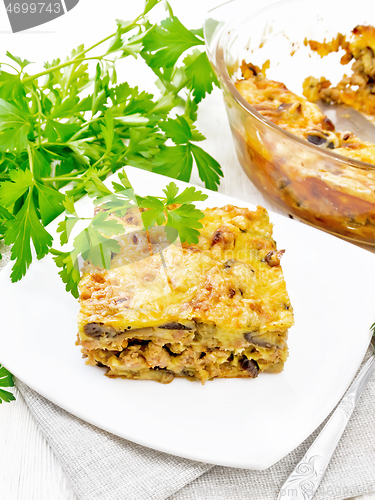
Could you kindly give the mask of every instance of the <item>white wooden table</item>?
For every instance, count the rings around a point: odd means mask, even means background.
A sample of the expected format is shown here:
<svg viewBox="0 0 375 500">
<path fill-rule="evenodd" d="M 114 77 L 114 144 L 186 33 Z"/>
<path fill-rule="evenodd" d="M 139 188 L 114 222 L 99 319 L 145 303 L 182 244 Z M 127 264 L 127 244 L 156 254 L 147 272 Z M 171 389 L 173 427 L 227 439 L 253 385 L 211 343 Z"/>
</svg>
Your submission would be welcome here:
<svg viewBox="0 0 375 500">
<path fill-rule="evenodd" d="M 17 401 L 10 404 L 0 405 L 0 500 L 77 500 L 58 461 L 55 457 L 33 419 L 20 394 L 15 390 Z M 267 208 L 279 212 L 281 211 L 261 195 L 251 183 L 240 167 L 235 152 L 220 91 L 216 89 L 200 106 L 198 129 L 207 137 L 207 141 L 201 145 L 222 164 L 225 176 L 220 188 L 221 192 L 255 204 L 261 204 Z M 198 27 L 202 22 L 206 10 L 222 2 L 217 0 L 192 0 L 185 2 L 170 0 L 176 14 L 190 27 Z M 135 12 L 139 12 L 140 2 L 135 7 L 131 0 L 120 0 L 128 12 L 113 17 L 133 18 Z M 17 55 L 30 59 L 27 53 L 27 46 L 18 43 L 21 50 L 15 51 Z M 95 12 L 94 6 L 100 3 L 96 0 L 81 0 L 81 3 L 89 3 L 93 13 Z M 21 34 L 21 39 L 32 44 L 32 34 Z M 1 29 L 10 29 L 0 20 L 0 41 L 4 35 Z M 11 35 L 6 35 L 7 42 L 17 46 Z M 192 182 L 202 185 L 195 173 Z M 375 495 L 360 498 L 364 500 L 375 500 Z M 108 4 L 116 4 L 118 0 L 108 0 Z M 3 50 L 10 50 L 7 45 Z M 53 28 L 44 27 L 46 31 Z"/>
</svg>

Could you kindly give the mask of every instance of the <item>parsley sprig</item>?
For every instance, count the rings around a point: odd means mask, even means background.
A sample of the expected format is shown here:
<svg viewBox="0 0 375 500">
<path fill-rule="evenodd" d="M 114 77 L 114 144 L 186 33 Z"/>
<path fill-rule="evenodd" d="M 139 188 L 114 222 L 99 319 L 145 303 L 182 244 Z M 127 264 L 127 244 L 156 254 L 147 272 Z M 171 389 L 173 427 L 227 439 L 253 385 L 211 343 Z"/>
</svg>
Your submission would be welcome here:
<svg viewBox="0 0 375 500">
<path fill-rule="evenodd" d="M 142 197 L 135 194 L 126 173 L 122 171 L 118 175 L 120 182 L 112 182 L 113 190 L 109 189 L 98 177 L 93 171 L 86 176 L 84 187 L 96 206 L 100 205 L 100 210 L 91 218 L 81 218 L 77 213 L 72 199 L 67 196 L 63 203 L 66 210 L 64 220 L 59 223 L 57 232 L 60 233 L 60 242 L 62 246 L 69 243 L 73 229 L 78 222 L 86 222 L 86 227 L 73 238 L 73 250 L 65 251 L 54 249 L 50 250 L 57 266 L 61 268 L 60 275 L 66 286 L 66 290 L 71 292 L 76 299 L 79 295 L 78 286 L 80 280 L 79 263 L 79 257 L 99 268 L 109 269 L 113 255 L 120 252 L 121 248 L 118 242 L 114 237 L 124 233 L 124 226 L 112 216 L 123 217 L 129 208 L 138 207 L 141 211 L 145 231 L 156 225 L 165 225 L 166 234 L 170 242 L 174 242 L 179 236 L 181 242 L 198 243 L 199 229 L 203 226 L 200 222 L 204 215 L 202 211 L 195 207 L 194 202 L 207 200 L 207 195 L 193 187 L 189 187 L 180 193 L 178 188 L 174 182 L 169 183 L 163 191 L 165 195 L 160 197 L 152 196 Z"/>
<path fill-rule="evenodd" d="M 200 221 L 204 215 L 202 211 L 198 210 L 192 202 L 206 200 L 208 196 L 192 187 L 187 188 L 180 194 L 175 182 L 170 182 L 163 191 L 165 193 L 165 197 L 148 196 L 144 198 L 136 197 L 140 208 L 145 208 L 148 210 L 141 213 L 144 225 L 146 229 L 157 225 L 161 225 L 165 224 L 166 232 L 168 239 L 173 242 L 178 236 L 181 242 L 198 243 L 199 237 L 199 229 L 203 227 Z M 174 208 L 173 205 L 179 205 Z"/>
<path fill-rule="evenodd" d="M 39 260 L 49 252 L 53 253 L 68 289 L 76 294 L 78 277 L 72 254 L 57 253 L 51 247 L 53 239 L 46 226 L 66 210 L 70 213 L 65 231 L 67 239 L 77 217 L 73 203 L 91 190 L 93 194 L 108 175 L 118 171 L 126 164 L 163 174 L 186 181 L 190 179 L 194 163 L 206 188 L 216 189 L 223 174 L 219 164 L 198 145 L 204 138 L 195 127 L 198 105 L 217 83 L 206 56 L 202 29 L 189 30 L 175 17 L 169 4 L 163 1 L 168 17 L 158 24 L 152 24 L 150 17 L 161 0 L 147 0 L 143 12 L 133 21 L 118 20 L 116 30 L 90 47 L 78 46 L 66 60 L 57 59 L 45 64 L 43 71 L 34 74 L 30 72 L 31 62 L 7 53 L 12 69 L 5 63 L 1 64 L 0 77 L 0 239 L 12 247 L 11 258 L 14 262 L 11 277 L 16 282 L 24 276 L 32 260 L 32 246 Z M 168 228 L 179 232 L 181 239 L 193 238 L 198 216 L 191 199 L 176 210 L 160 209 L 170 200 L 173 187 L 169 187 L 165 200 L 154 201 L 150 196 L 142 202 L 150 205 L 146 218 L 154 215 L 157 222 L 164 216 Z M 134 57 L 145 61 L 156 77 L 160 95 L 156 96 L 131 86 L 127 82 L 117 83 L 118 62 L 127 57 Z M 102 216 L 95 216 L 85 233 L 102 245 L 104 262 L 108 264 L 108 255 L 115 250 L 115 241 L 103 232 L 103 225 L 109 230 Z M 77 241 L 77 249 L 83 250 L 84 237 Z M 81 254 L 92 257 L 89 248 Z"/>
</svg>

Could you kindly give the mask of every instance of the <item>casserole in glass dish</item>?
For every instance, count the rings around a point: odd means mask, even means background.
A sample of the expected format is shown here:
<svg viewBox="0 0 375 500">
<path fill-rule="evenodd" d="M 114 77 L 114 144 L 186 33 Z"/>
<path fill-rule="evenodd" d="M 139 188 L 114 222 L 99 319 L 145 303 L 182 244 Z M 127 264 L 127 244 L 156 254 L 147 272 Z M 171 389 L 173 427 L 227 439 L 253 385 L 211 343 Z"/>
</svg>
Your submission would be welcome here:
<svg viewBox="0 0 375 500">
<path fill-rule="evenodd" d="M 293 95 L 302 96 L 304 82 L 307 77 L 326 78 L 336 84 L 349 72 L 351 64 L 343 66 L 340 62 L 345 50 L 339 50 L 323 58 L 311 49 L 307 41 L 316 40 L 320 42 L 333 40 L 340 33 L 349 39 L 354 28 L 358 25 L 375 25 L 375 9 L 369 9 L 369 1 L 357 0 L 354 9 L 352 0 L 332 1 L 289 0 L 273 4 L 255 13 L 247 1 L 235 0 L 210 11 L 205 23 L 205 35 L 209 59 L 220 82 L 239 161 L 252 182 L 264 193 L 290 214 L 331 233 L 366 244 L 375 245 L 375 148 L 372 162 L 372 144 L 367 149 L 366 162 L 359 160 L 360 155 L 344 156 L 335 152 L 335 146 L 329 141 L 325 147 L 314 138 L 312 142 L 292 133 L 265 116 L 258 106 L 249 103 L 245 93 L 239 91 L 242 82 L 247 78 L 243 62 L 262 68 L 267 79 L 285 84 Z M 369 48 L 369 53 L 374 56 L 373 50 Z"/>
</svg>

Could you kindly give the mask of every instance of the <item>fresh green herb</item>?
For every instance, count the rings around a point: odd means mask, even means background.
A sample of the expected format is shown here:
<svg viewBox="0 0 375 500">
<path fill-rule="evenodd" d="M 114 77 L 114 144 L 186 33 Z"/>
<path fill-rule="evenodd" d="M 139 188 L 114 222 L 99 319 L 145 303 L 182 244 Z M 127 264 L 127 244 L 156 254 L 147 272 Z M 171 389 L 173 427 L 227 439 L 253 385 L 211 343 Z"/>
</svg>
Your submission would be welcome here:
<svg viewBox="0 0 375 500">
<path fill-rule="evenodd" d="M 86 176 L 84 188 L 93 199 L 95 205 L 100 205 L 100 210 L 93 218 L 80 218 L 76 211 L 72 200 L 67 196 L 63 203 L 66 209 L 65 220 L 59 223 L 58 229 L 61 245 L 67 244 L 75 225 L 79 222 L 90 222 L 73 240 L 73 249 L 67 252 L 51 249 L 56 265 L 61 268 L 60 275 L 66 285 L 66 290 L 71 292 L 74 297 L 78 297 L 78 285 L 80 278 L 78 259 L 80 257 L 91 262 L 95 267 L 109 269 L 113 255 L 120 251 L 120 244 L 110 237 L 124 233 L 124 226 L 111 216 L 123 216 L 129 208 L 137 207 L 142 209 L 141 214 L 145 231 L 156 225 L 165 225 L 167 237 L 173 243 L 179 235 L 181 242 L 198 243 L 199 230 L 203 225 L 199 222 L 205 214 L 194 206 L 194 202 L 207 200 L 206 195 L 192 187 L 187 188 L 181 193 L 174 182 L 169 183 L 163 191 L 166 196 L 162 197 L 149 196 L 143 197 L 136 195 L 124 170 L 118 174 L 120 183 L 112 182 L 113 191 L 106 187 L 96 174 L 92 172 Z"/>
<path fill-rule="evenodd" d="M 171 241 L 175 240 L 178 234 L 181 242 L 198 243 L 199 237 L 199 230 L 203 225 L 199 222 L 204 216 L 203 212 L 197 209 L 192 203 L 196 201 L 203 201 L 207 199 L 206 195 L 192 187 L 187 188 L 180 194 L 175 183 L 171 182 L 163 191 L 166 196 L 160 197 L 148 196 L 142 199 L 138 199 L 140 208 L 147 208 L 147 211 L 142 212 L 142 218 L 146 229 L 155 225 L 160 225 L 165 224 L 168 238 Z M 180 205 L 172 208 L 173 205 Z"/>
<path fill-rule="evenodd" d="M 14 387 L 14 384 L 13 377 L 5 367 L 3 367 L 0 363 L 0 387 L 8 388 L 10 387 Z M 3 402 L 10 402 L 15 400 L 15 399 L 14 395 L 10 392 L 2 389 L 0 389 L 0 404 Z"/>
<path fill-rule="evenodd" d="M 144 37 L 142 55 L 145 59 L 150 67 L 158 70 L 162 69 L 165 76 L 169 72 L 169 68 L 173 68 L 182 54 L 192 47 L 199 45 L 204 45 L 203 35 L 198 36 L 184 27 L 181 23 L 175 16 L 172 16 L 161 22 L 160 25 L 153 26 Z"/>
<path fill-rule="evenodd" d="M 375 336 L 375 322 L 371 325 L 370 329 L 373 333 L 373 336 Z"/>
<path fill-rule="evenodd" d="M 170 176 L 186 181 L 190 180 L 194 157 L 200 177 L 205 183 L 206 187 L 210 189 L 216 189 L 222 175 L 221 167 L 216 160 L 215 160 L 201 148 L 192 142 L 202 141 L 206 138 L 197 131 L 190 121 L 182 116 L 177 116 L 177 119 L 169 119 L 160 124 L 160 128 L 164 131 L 166 136 L 176 144 L 175 146 L 161 146 L 160 153 L 154 160 L 154 172 Z M 172 167 L 170 163 L 171 158 L 175 159 Z"/>
<path fill-rule="evenodd" d="M 202 29 L 189 30 L 175 17 L 169 4 L 164 1 L 168 17 L 159 24 L 152 24 L 150 16 L 161 0 L 148 0 L 142 13 L 133 21 L 117 21 L 116 31 L 90 47 L 78 46 L 66 60 L 57 59 L 46 64 L 42 72 L 30 74 L 31 62 L 8 53 L 13 71 L 6 62 L 0 67 L 0 239 L 12 247 L 11 258 L 14 262 L 11 278 L 16 282 L 24 276 L 32 260 L 32 246 L 39 260 L 50 251 L 61 270 L 60 274 L 68 289 L 76 296 L 79 276 L 71 253 L 51 249 L 52 237 L 45 227 L 66 209 L 69 215 L 60 235 L 66 241 L 79 218 L 75 212 L 74 202 L 86 194 L 96 197 L 106 189 L 102 181 L 126 164 L 189 181 L 194 163 L 206 188 L 216 189 L 223 174 L 219 164 L 198 145 L 205 137 L 195 129 L 198 103 L 218 84 L 206 56 Z M 153 220 L 166 222 L 169 233 L 178 230 L 181 240 L 196 241 L 200 214 L 186 192 L 184 201 L 171 201 L 169 186 L 165 199 L 148 197 L 141 202 L 147 207 L 146 224 Z M 107 265 L 111 254 L 117 250 L 116 242 L 108 237 L 120 230 L 97 214 L 74 244 L 76 250 L 95 263 L 102 262 Z M 128 57 L 143 59 L 156 76 L 160 95 L 155 96 L 124 83 L 117 83 L 117 67 L 120 60 Z M 183 204 L 178 209 L 168 210 L 167 203 Z M 88 243 L 97 242 L 92 249 Z"/>
</svg>

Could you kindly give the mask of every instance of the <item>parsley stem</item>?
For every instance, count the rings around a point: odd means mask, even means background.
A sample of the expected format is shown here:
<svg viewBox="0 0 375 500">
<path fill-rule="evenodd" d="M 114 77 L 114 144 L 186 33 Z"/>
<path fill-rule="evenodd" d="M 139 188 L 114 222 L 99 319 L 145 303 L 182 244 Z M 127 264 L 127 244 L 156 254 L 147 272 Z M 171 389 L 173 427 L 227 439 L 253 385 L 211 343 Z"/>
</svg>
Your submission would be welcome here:
<svg viewBox="0 0 375 500">
<path fill-rule="evenodd" d="M 62 69 L 70 65 L 83 62 L 84 61 L 95 60 L 100 59 L 104 56 L 96 56 L 98 57 L 85 58 L 85 57 L 78 59 L 75 58 L 60 64 L 47 69 L 47 70 L 41 72 L 34 75 L 29 76 L 23 79 L 22 80 L 23 85 L 24 84 L 39 78 L 48 74 L 53 73 L 60 69 Z"/>
<path fill-rule="evenodd" d="M 165 0 L 164 5 L 165 3 L 165 9 L 168 11 L 169 17 L 173 17 L 174 16 L 173 11 L 171 6 L 167 0 Z"/>
<path fill-rule="evenodd" d="M 95 122 L 103 119 L 103 117 L 99 117 L 87 121 L 83 124 L 80 130 L 69 139 L 69 142 L 75 141 L 82 133 L 86 131 L 86 130 L 91 124 Z"/>
<path fill-rule="evenodd" d="M 98 46 L 112 38 L 118 33 L 116 32 L 113 33 L 95 44 L 88 48 L 84 51 L 77 54 L 77 57 L 80 56 L 84 55 Z"/>
<path fill-rule="evenodd" d="M 27 147 L 29 163 L 30 170 L 32 174 L 34 180 L 33 165 L 33 160 L 31 146 L 30 142 L 29 142 Z"/>
<path fill-rule="evenodd" d="M 24 84 L 34 80 L 42 76 L 44 76 L 75 63 L 78 60 L 71 60 L 53 67 L 49 68 L 46 70 L 41 72 L 34 75 L 29 76 L 23 79 L 22 82 Z M 84 59 L 84 58 L 80 60 L 81 63 Z"/>
<path fill-rule="evenodd" d="M 163 85 L 166 89 L 167 90 L 173 94 L 177 94 L 177 88 L 172 84 L 166 80 L 161 72 L 158 68 L 152 68 L 152 70 L 158 78 L 159 78 Z"/>
<path fill-rule="evenodd" d="M 88 48 L 84 51 L 77 54 L 77 57 L 85 54 L 117 35 L 117 31 L 110 35 L 95 44 Z M 138 22 L 143 16 L 143 14 L 141 14 L 135 19 L 133 23 L 126 27 L 127 32 L 131 30 L 137 26 Z"/>
<path fill-rule="evenodd" d="M 84 57 L 79 59 L 72 59 L 70 60 L 53 67 L 49 68 L 46 70 L 36 74 L 23 79 L 22 78 L 22 83 L 24 84 L 34 80 L 43 76 L 45 76 L 56 71 L 60 69 L 62 69 L 73 64 L 75 64 L 92 60 L 99 60 L 103 59 L 106 54 L 103 55 L 87 58 Z"/>
<path fill-rule="evenodd" d="M 187 78 L 177 87 L 176 92 L 177 94 L 184 88 L 189 81 L 189 79 Z"/>
<path fill-rule="evenodd" d="M 38 132 L 38 142 L 40 148 L 41 146 L 41 139 L 42 135 L 41 128 L 41 122 L 43 115 L 42 111 L 41 104 L 39 97 L 35 91 L 31 91 L 34 96 L 36 100 L 38 109 L 38 118 L 37 122 Z"/>
<path fill-rule="evenodd" d="M 70 147 L 75 144 L 78 144 L 82 142 L 91 142 L 95 140 L 95 137 L 91 136 L 93 137 L 90 137 L 79 139 L 72 141 L 71 139 L 67 142 L 42 142 L 42 144 L 43 148 L 47 148 L 53 146 L 66 147 Z"/>
<path fill-rule="evenodd" d="M 103 154 L 92 166 L 92 168 L 96 168 L 100 163 L 101 161 L 105 159 L 107 155 L 105 154 Z"/>
<path fill-rule="evenodd" d="M 73 59 L 47 69 L 39 73 L 27 77 L 21 80 L 23 84 L 27 83 L 38 78 L 49 74 L 73 64 L 80 63 L 84 61 L 93 60 L 100 60 L 104 58 L 107 54 L 100 56 L 88 58 L 84 58 L 85 54 L 117 35 L 117 32 L 115 32 L 101 40 L 85 50 L 76 55 Z M 137 21 L 143 16 L 139 16 L 131 25 L 127 26 L 127 31 L 129 31 L 137 26 Z M 122 49 L 120 49 L 113 51 L 115 52 Z"/>
<path fill-rule="evenodd" d="M 49 182 L 62 181 L 73 180 L 77 180 L 78 178 L 78 176 L 55 176 L 57 177 L 52 177 L 44 178 L 40 179 L 44 182 Z"/>
<path fill-rule="evenodd" d="M 78 53 L 76 57 L 84 55 L 98 46 L 109 40 L 115 36 L 116 36 L 118 32 L 117 31 L 98 42 L 88 48 L 82 52 Z M 126 30 L 129 31 L 135 27 L 137 26 L 138 22 L 143 16 L 143 14 L 141 14 L 135 19 L 133 23 L 126 27 Z"/>
<path fill-rule="evenodd" d="M 62 174 L 61 176 L 55 177 L 42 178 L 42 181 L 56 180 L 64 180 L 67 178 L 72 178 L 72 174 L 74 174 L 74 172 L 70 172 L 66 174 Z M 79 175 L 85 173 L 85 171 L 80 171 L 78 172 L 77 172 L 75 177 L 73 178 L 77 178 L 78 176 Z"/>
<path fill-rule="evenodd" d="M 11 68 L 19 74 L 20 74 L 22 73 L 13 66 L 11 64 L 2 62 L 1 64 L 0 62 L 0 66 L 3 65 L 5 65 Z"/>
<path fill-rule="evenodd" d="M 80 174 L 85 175 L 86 171 L 82 172 L 78 172 L 77 175 L 73 176 L 72 177 L 71 173 L 59 176 L 43 178 L 41 180 L 44 182 L 65 181 L 68 180 L 76 181 L 80 179 Z M 110 167 L 107 167 L 103 169 L 103 171 L 99 174 L 99 178 L 105 176 L 111 171 Z"/>
</svg>

